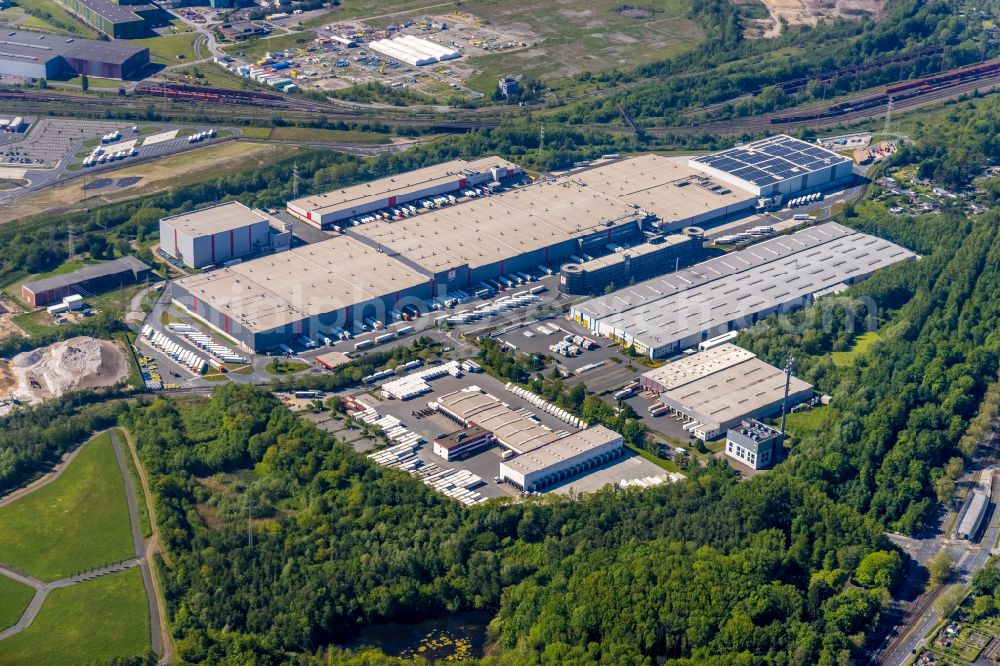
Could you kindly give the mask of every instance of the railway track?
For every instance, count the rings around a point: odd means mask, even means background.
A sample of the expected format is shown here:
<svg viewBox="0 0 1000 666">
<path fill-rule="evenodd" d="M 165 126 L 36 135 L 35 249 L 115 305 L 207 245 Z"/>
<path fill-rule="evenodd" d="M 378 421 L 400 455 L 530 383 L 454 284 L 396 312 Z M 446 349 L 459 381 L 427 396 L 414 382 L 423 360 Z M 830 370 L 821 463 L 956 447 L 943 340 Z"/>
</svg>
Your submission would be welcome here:
<svg viewBox="0 0 1000 666">
<path fill-rule="evenodd" d="M 929 610 L 944 586 L 939 584 L 932 592 L 922 595 L 912 602 L 908 602 L 905 607 L 901 606 L 894 614 L 901 614 L 901 620 L 898 624 L 901 628 L 899 633 L 893 637 L 877 655 L 876 660 L 878 664 L 889 664 L 892 657 L 909 635 L 911 627 Z"/>
</svg>

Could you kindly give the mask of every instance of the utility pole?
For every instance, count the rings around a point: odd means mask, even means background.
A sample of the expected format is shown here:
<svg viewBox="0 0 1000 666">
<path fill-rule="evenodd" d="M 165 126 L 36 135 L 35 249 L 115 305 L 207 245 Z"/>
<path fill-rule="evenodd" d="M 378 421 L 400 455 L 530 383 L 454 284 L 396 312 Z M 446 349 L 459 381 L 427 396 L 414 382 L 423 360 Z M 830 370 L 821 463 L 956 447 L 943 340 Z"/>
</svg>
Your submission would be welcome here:
<svg viewBox="0 0 1000 666">
<path fill-rule="evenodd" d="M 790 388 L 790 380 L 794 362 L 794 358 L 790 355 L 787 359 L 785 369 L 786 378 L 782 408 L 781 424 L 780 429 L 783 436 L 785 433 L 785 426 L 787 409 L 787 405 Z"/>
<path fill-rule="evenodd" d="M 299 170 L 297 162 L 293 164 L 293 169 L 292 192 L 293 198 L 299 198 Z"/>
<path fill-rule="evenodd" d="M 253 544 L 252 537 L 252 500 L 248 494 L 247 499 L 247 510 L 248 520 L 247 527 L 248 547 L 252 548 Z"/>
<path fill-rule="evenodd" d="M 544 123 L 540 123 L 539 142 L 539 160 L 541 161 L 544 151 L 545 136 L 545 132 Z"/>
<path fill-rule="evenodd" d="M 888 135 L 890 127 L 891 115 L 893 107 L 893 99 L 891 96 L 888 101 L 886 117 L 884 129 L 883 134 Z"/>
<path fill-rule="evenodd" d="M 68 257 L 73 257 L 75 254 L 75 236 L 73 226 L 69 225 L 67 241 Z"/>
</svg>

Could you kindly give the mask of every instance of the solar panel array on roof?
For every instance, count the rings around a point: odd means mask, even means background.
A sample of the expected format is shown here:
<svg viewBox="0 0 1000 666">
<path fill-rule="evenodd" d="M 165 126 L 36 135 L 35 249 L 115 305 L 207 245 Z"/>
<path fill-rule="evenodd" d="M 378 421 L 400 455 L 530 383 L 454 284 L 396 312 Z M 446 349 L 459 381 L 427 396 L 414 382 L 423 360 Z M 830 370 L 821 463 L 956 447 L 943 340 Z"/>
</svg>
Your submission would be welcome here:
<svg viewBox="0 0 1000 666">
<path fill-rule="evenodd" d="M 828 150 L 786 135 L 779 135 L 702 157 L 692 158 L 692 162 L 715 168 L 759 186 L 769 185 L 851 160 Z"/>
</svg>

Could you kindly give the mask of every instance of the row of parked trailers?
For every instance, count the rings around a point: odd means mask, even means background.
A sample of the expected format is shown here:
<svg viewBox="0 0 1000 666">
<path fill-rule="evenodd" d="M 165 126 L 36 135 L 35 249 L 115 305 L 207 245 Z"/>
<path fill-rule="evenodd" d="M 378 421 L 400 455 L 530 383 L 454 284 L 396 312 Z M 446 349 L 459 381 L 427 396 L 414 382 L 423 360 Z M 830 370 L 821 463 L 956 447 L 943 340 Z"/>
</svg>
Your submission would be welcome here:
<svg viewBox="0 0 1000 666">
<path fill-rule="evenodd" d="M 585 429 L 589 425 L 581 419 L 560 408 L 553 404 L 548 402 L 541 397 L 534 393 L 508 382 L 505 386 L 506 390 L 534 405 L 540 409 L 579 429 Z"/>
<path fill-rule="evenodd" d="M 444 321 L 450 324 L 461 325 L 467 324 L 484 319 L 488 319 L 511 310 L 527 306 L 542 300 L 538 294 L 525 291 L 507 297 L 503 297 L 494 301 L 482 304 L 471 310 L 466 310 L 443 316 L 436 319 L 434 324 L 438 325 Z M 536 289 L 544 290 L 544 286 Z"/>
<path fill-rule="evenodd" d="M 208 352 L 225 363 L 242 364 L 248 364 L 248 360 L 234 351 L 230 348 L 220 344 L 213 338 L 188 324 L 173 323 L 167 325 L 171 331 L 188 339 L 194 345 Z M 209 363 L 215 370 L 222 370 L 222 364 L 214 359 L 209 359 Z"/>
<path fill-rule="evenodd" d="M 159 331 L 154 329 L 149 325 L 145 325 L 142 330 L 142 335 L 148 340 L 150 344 L 164 353 L 193 374 L 198 375 L 205 373 L 209 365 L 207 360 L 182 346 Z"/>
<path fill-rule="evenodd" d="M 341 232 L 348 227 L 353 227 L 377 221 L 392 221 L 399 220 L 416 215 L 421 212 L 452 205 L 458 202 L 459 198 L 452 194 L 435 196 L 400 205 L 347 219 L 332 227 L 334 231 Z M 490 194 L 491 190 L 486 186 L 468 188 L 460 192 L 464 197 L 473 198 Z"/>
<path fill-rule="evenodd" d="M 812 194 L 797 197 L 790 200 L 787 205 L 789 208 L 793 208 L 801 206 L 820 200 L 823 196 L 822 193 L 817 192 Z"/>
<path fill-rule="evenodd" d="M 423 442 L 423 438 L 409 430 L 396 418 L 389 416 L 380 417 L 376 410 L 362 403 L 364 410 L 354 413 L 355 417 L 366 423 L 380 426 L 394 444 L 388 448 L 369 454 L 368 458 L 377 464 L 402 470 L 421 478 L 424 483 L 435 490 L 468 506 L 486 501 L 485 497 L 471 489 L 484 484 L 480 477 L 466 470 L 456 470 L 443 468 L 434 463 L 428 463 L 419 458 L 416 452 Z"/>
<path fill-rule="evenodd" d="M 747 230 L 733 234 L 718 237 L 715 241 L 718 244 L 730 244 L 747 242 L 766 238 L 774 234 L 774 229 L 770 226 L 756 226 Z"/>
</svg>

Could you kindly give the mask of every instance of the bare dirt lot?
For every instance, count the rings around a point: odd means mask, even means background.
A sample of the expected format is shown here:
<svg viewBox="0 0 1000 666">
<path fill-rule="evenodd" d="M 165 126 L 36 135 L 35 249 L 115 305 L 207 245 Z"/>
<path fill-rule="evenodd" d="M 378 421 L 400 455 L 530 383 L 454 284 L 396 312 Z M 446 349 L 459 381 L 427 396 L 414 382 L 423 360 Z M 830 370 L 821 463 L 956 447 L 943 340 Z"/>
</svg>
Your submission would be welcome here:
<svg viewBox="0 0 1000 666">
<path fill-rule="evenodd" d="M 885 5 L 885 0 L 761 0 L 772 17 L 756 22 L 756 27 L 749 30 L 756 30 L 757 34 L 750 35 L 765 38 L 780 35 L 782 19 L 790 25 L 805 25 L 814 26 L 821 21 L 830 21 L 838 18 L 851 19 L 870 14 L 878 14 Z"/>
<path fill-rule="evenodd" d="M 297 150 L 295 146 L 262 144 L 239 141 L 231 141 L 145 163 L 141 163 L 102 173 L 102 179 L 110 182 L 109 186 L 84 190 L 84 180 L 79 178 L 67 183 L 46 188 L 7 203 L 0 212 L 0 223 L 42 213 L 58 214 L 86 207 L 90 208 L 160 192 L 174 186 L 211 179 L 254 165 L 265 165 L 291 155 Z"/>
<path fill-rule="evenodd" d="M 11 301 L 6 299 L 0 298 L 0 340 L 12 336 L 22 336 L 26 333 L 13 321 L 13 317 L 21 312 L 21 308 Z M 0 389 L 3 388 L 2 376 L 0 376 Z"/>
<path fill-rule="evenodd" d="M 0 369 L 0 388 L 5 388 L 22 402 L 32 403 L 81 389 L 113 386 L 128 377 L 129 363 L 117 343 L 80 336 L 16 355 Z"/>
<path fill-rule="evenodd" d="M 418 2 L 414 0 L 373 0 L 363 3 L 346 1 L 343 7 L 311 22 L 323 32 L 343 34 L 407 26 L 400 32 L 424 38 L 461 51 L 464 57 L 428 67 L 381 66 L 382 61 L 358 57 L 365 44 L 358 49 L 331 49 L 302 58 L 297 68 L 305 71 L 307 84 L 323 89 L 334 89 L 375 80 L 387 85 L 406 86 L 430 95 L 449 95 L 465 86 L 485 95 L 494 93 L 499 75 L 522 75 L 545 80 L 628 67 L 669 57 L 693 47 L 704 38 L 701 26 L 687 18 L 690 0 L 647 0 L 634 6 L 613 0 L 551 0 L 544 2 L 521 0 L 467 0 L 460 2 Z M 232 48 L 257 56 L 265 49 L 301 46 L 293 35 L 241 44 Z M 338 67 L 333 64 L 342 58 L 347 62 Z M 381 32 L 370 37 L 379 38 L 389 33 Z M 324 32 L 321 25 L 333 26 Z"/>
</svg>

